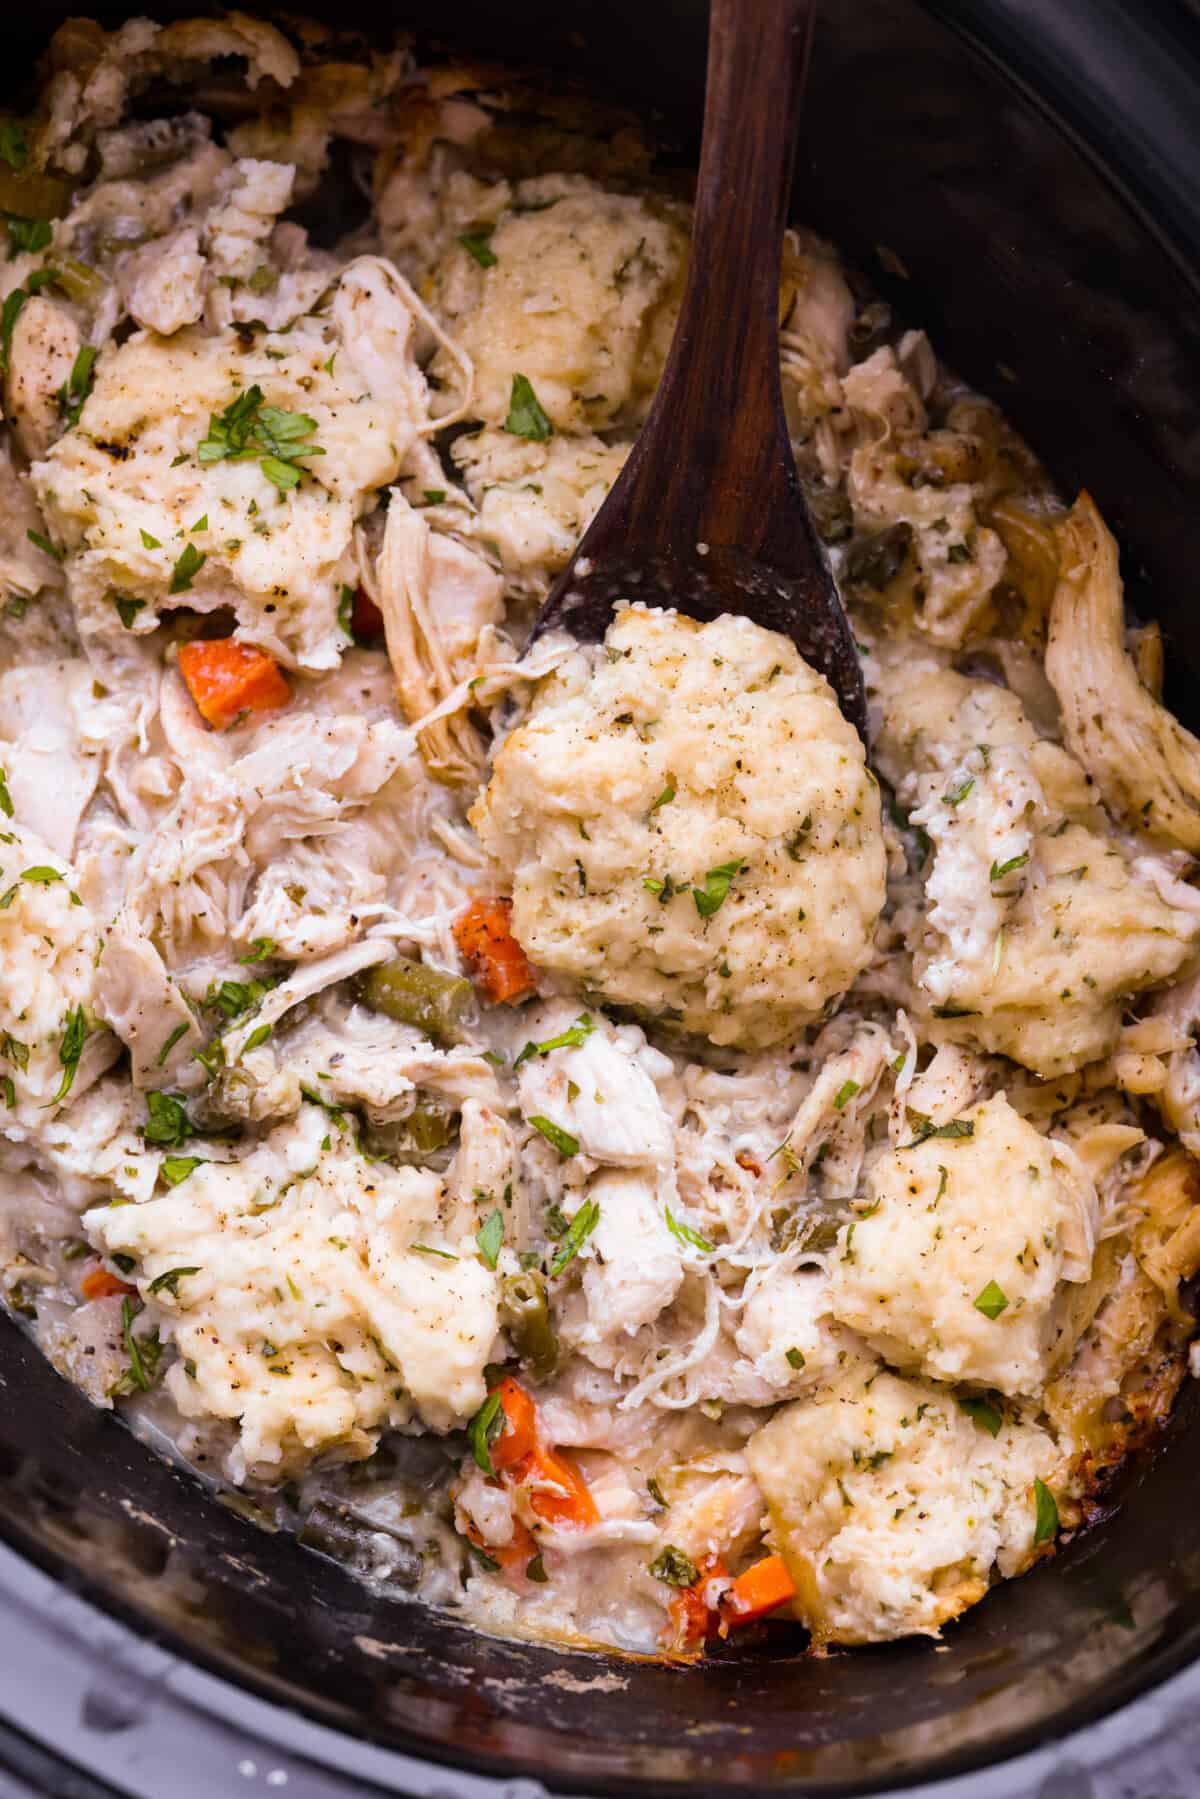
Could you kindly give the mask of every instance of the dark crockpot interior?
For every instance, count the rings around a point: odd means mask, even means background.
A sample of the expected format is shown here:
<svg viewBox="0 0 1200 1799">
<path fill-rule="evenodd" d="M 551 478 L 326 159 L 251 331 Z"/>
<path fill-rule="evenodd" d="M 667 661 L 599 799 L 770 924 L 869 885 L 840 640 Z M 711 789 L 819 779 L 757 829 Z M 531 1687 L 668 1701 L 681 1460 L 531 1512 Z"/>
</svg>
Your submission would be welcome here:
<svg viewBox="0 0 1200 1799">
<path fill-rule="evenodd" d="M 1200 1426 L 1200 1397 L 1189 1387 L 1164 1438 L 1115 1486 L 1104 1521 L 1028 1578 L 1001 1588 L 935 1645 L 920 1641 L 811 1661 L 800 1650 L 737 1649 L 694 1671 L 618 1662 L 481 1638 L 454 1623 L 374 1593 L 289 1539 L 262 1534 L 166 1465 L 57 1378 L 19 1331 L 0 1323 L 0 1533 L 27 1555 L 219 1673 L 349 1731 L 432 1759 L 604 1793 L 781 1789 L 808 1793 L 867 1792 L 953 1772 L 1010 1754 L 1096 1718 L 1200 1653 L 1200 1523 L 1187 1438 Z M 1194 279 L 1200 211 L 1171 169 L 1179 148 L 1177 103 L 1200 100 L 1177 0 L 1143 0 L 1127 21 L 1101 0 L 827 2 L 817 39 L 796 211 L 835 239 L 967 376 L 1005 405 L 1069 492 L 1086 482 L 1118 532 L 1136 604 L 1166 625 L 1174 702 L 1196 723 L 1200 635 L 1192 539 L 1200 494 L 1200 352 Z M 686 145 L 698 127 L 705 11 L 702 1 L 459 0 L 453 10 L 456 45 L 561 69 L 661 114 L 666 132 Z M 67 5 L 6 6 L 0 28 L 6 77 L 16 84 Z M 434 41 L 445 26 L 442 8 L 312 0 L 305 10 L 379 27 L 397 13 Z M 112 21 L 122 9 L 79 5 Z"/>
</svg>

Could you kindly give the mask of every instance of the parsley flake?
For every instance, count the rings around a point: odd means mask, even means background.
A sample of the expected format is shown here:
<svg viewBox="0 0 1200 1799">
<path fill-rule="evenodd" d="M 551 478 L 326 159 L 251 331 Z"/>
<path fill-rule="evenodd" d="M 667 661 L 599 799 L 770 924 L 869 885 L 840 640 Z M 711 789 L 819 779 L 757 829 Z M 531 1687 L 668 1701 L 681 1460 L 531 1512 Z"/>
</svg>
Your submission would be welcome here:
<svg viewBox="0 0 1200 1799">
<path fill-rule="evenodd" d="M 974 1300 L 974 1307 L 994 1322 L 1008 1307 L 1010 1302 L 998 1284 L 994 1279 L 989 1281 Z"/>
<path fill-rule="evenodd" d="M 959 1409 L 973 1420 L 977 1427 L 985 1431 L 993 1438 L 997 1437 L 1003 1425 L 1003 1414 L 991 1400 L 983 1396 L 960 1396 L 957 1401 Z"/>
<path fill-rule="evenodd" d="M 1036 1509 L 1034 1539 L 1034 1545 L 1039 1546 L 1055 1537 L 1059 1528 L 1059 1513 L 1054 1495 L 1047 1485 L 1039 1478 L 1035 1478 L 1034 1484 Z"/>
<path fill-rule="evenodd" d="M 600 1218 L 600 1207 L 597 1201 L 589 1199 L 582 1204 L 572 1221 L 549 1269 L 550 1276 L 555 1279 L 562 1273 L 594 1230 Z"/>
<path fill-rule="evenodd" d="M 501 1210 L 496 1208 L 489 1216 L 476 1233 L 476 1241 L 481 1257 L 490 1269 L 495 1270 L 504 1238 L 504 1219 Z"/>
<path fill-rule="evenodd" d="M 744 860 L 739 858 L 709 870 L 706 875 L 703 888 L 693 887 L 692 892 L 697 911 L 702 918 L 709 918 L 718 911 L 728 895 L 733 879 L 745 866 Z"/>
<path fill-rule="evenodd" d="M 536 442 L 546 442 L 554 433 L 553 424 L 539 403 L 533 388 L 526 376 L 518 373 L 513 376 L 509 410 L 503 429 L 510 434 Z"/>
<path fill-rule="evenodd" d="M 496 266 L 498 260 L 489 243 L 491 228 L 459 235 L 458 242 L 481 268 L 485 269 Z"/>
<path fill-rule="evenodd" d="M 175 563 L 169 587 L 169 594 L 174 595 L 190 590 L 194 579 L 207 559 L 206 554 L 198 551 L 195 544 L 188 542 Z"/>
<path fill-rule="evenodd" d="M 676 1220 L 668 1206 L 665 1210 L 665 1217 L 668 1227 L 677 1240 L 683 1244 L 697 1249 L 705 1253 L 713 1253 L 714 1245 L 684 1221 Z"/>
<path fill-rule="evenodd" d="M 580 1146 L 579 1139 L 546 1117 L 539 1115 L 533 1115 L 527 1120 L 558 1152 L 561 1157 L 565 1159 L 572 1157 L 578 1153 Z"/>
</svg>

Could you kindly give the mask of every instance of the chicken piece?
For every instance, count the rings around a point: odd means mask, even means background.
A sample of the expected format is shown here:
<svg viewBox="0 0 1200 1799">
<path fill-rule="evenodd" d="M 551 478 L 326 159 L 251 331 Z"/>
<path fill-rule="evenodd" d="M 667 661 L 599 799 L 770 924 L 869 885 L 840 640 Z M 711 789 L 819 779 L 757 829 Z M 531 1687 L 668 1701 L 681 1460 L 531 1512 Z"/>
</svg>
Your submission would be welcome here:
<svg viewBox="0 0 1200 1799">
<path fill-rule="evenodd" d="M 59 28 L 51 42 L 47 60 L 53 72 L 43 92 L 32 151 L 39 167 L 48 162 L 73 174 L 83 173 L 90 144 L 98 133 L 119 125 L 131 95 L 159 72 L 178 83 L 189 67 L 229 57 L 245 61 L 245 81 L 252 90 L 267 76 L 283 88 L 295 81 L 301 66 L 296 51 L 276 26 L 234 10 L 218 19 L 188 19 L 161 26 L 145 18 L 132 19 L 108 34 L 92 20 L 71 19 Z"/>
<path fill-rule="evenodd" d="M 75 659 L 17 665 L 0 676 L 0 753 L 16 816 L 61 857 L 72 858 L 81 819 L 95 791 L 101 768 L 100 743 L 84 736 L 83 726 L 97 709 L 91 695 L 94 677 L 86 661 Z"/>
<path fill-rule="evenodd" d="M 610 445 L 594 435 L 554 436 L 544 443 L 518 438 L 501 430 L 488 430 L 458 439 L 451 452 L 478 511 L 470 526 L 471 535 L 482 544 L 494 546 L 507 577 L 538 593 L 546 590 L 552 577 L 564 567 L 619 474 L 628 453 L 627 445 Z"/>
<path fill-rule="evenodd" d="M 502 579 L 474 552 L 450 537 L 433 532 L 418 512 L 396 493 L 389 507 L 381 550 L 373 569 L 365 552 L 360 557 L 366 591 L 383 615 L 387 647 L 402 708 L 411 722 L 418 723 L 478 666 L 484 633 L 504 619 Z M 418 741 L 430 773 L 452 787 L 476 787 L 485 761 L 482 739 L 464 712 L 441 718 L 421 731 Z"/>
<path fill-rule="evenodd" d="M 1062 572 L 1054 595 L 1045 667 L 1060 701 L 1066 740 L 1112 810 L 1134 828 L 1195 853 L 1200 850 L 1200 741 L 1183 727 L 1142 682 L 1127 648 L 1117 546 L 1089 495 L 1083 493 L 1058 531 Z"/>
<path fill-rule="evenodd" d="M 17 316 L 11 337 L 4 394 L 5 408 L 19 449 L 31 461 L 45 454 L 64 429 L 64 418 L 59 396 L 65 391 L 82 345 L 81 331 L 70 312 L 39 294 L 28 297 Z"/>
<path fill-rule="evenodd" d="M 154 241 L 133 252 L 122 267 L 120 281 L 122 296 L 130 315 L 139 326 L 166 336 L 198 322 L 204 311 L 206 262 L 200 253 L 198 232 L 191 226 Z"/>
<path fill-rule="evenodd" d="M 654 1185 L 645 1172 L 603 1172 L 590 1182 L 586 1201 L 598 1207 L 598 1219 L 583 1249 L 583 1289 L 587 1307 L 587 1324 L 572 1333 L 577 1347 L 587 1356 L 596 1345 L 619 1351 L 621 1337 L 632 1337 L 671 1304 L 683 1281 L 682 1245 L 670 1231 Z M 610 1356 L 605 1354 L 600 1363 L 607 1366 Z"/>
<path fill-rule="evenodd" d="M 209 214 L 204 223 L 204 243 L 215 276 L 232 281 L 249 282 L 265 264 L 265 247 L 278 218 L 290 205 L 295 171 L 287 164 L 244 158 L 237 161 L 226 178 L 227 190 L 222 202 Z"/>
<path fill-rule="evenodd" d="M 1190 961 L 1200 940 L 1200 903 L 1166 859 L 1135 854 L 1114 836 L 1079 764 L 1069 752 L 1037 735 L 1013 692 L 919 660 L 886 664 L 882 672 L 883 722 L 879 740 L 880 765 L 934 853 L 924 870 L 924 911 L 909 916 L 915 978 L 933 1016 L 926 1028 L 933 1041 L 952 1040 L 1008 1055 L 1046 1077 L 1063 1074 L 1112 1051 L 1118 1039 L 1123 1001 L 1172 977 Z"/>
<path fill-rule="evenodd" d="M 94 1015 L 95 965 L 100 941 L 95 918 L 76 892 L 74 871 L 42 841 L 12 820 L 5 820 L 9 828 L 0 834 L 0 963 L 5 975 L 0 987 L 0 1070 L 12 1086 L 2 1118 L 9 1133 L 37 1131 L 47 1111 L 84 1093 L 120 1052 L 116 1040 L 96 1024 Z"/>
<path fill-rule="evenodd" d="M 656 1167 L 665 1171 L 672 1166 L 674 1143 L 672 1126 L 654 1082 L 671 1071 L 670 1062 L 647 1044 L 638 1027 L 613 1027 L 604 1020 L 587 1015 L 590 1027 L 580 1026 L 581 1042 L 526 1059 L 519 1074 L 520 1106 L 525 1117 L 548 1116 L 578 1139 L 583 1153 L 599 1162 L 621 1167 Z M 547 1042 L 571 1026 L 573 1016 L 546 1008 L 534 1026 Z"/>
</svg>

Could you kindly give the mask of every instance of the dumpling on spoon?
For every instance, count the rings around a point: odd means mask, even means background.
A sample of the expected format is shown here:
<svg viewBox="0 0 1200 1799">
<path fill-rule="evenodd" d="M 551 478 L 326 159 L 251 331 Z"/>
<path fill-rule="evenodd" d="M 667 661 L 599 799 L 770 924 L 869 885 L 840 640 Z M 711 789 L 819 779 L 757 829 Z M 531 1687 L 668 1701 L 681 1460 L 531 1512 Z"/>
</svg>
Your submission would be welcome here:
<svg viewBox="0 0 1200 1799">
<path fill-rule="evenodd" d="M 782 635 L 730 615 L 702 625 L 676 613 L 629 605 L 618 612 L 602 647 L 579 650 L 543 683 L 528 717 L 506 740 L 470 818 L 488 850 L 512 881 L 514 933 L 534 963 L 575 980 L 606 1001 L 675 1022 L 720 1044 L 759 1049 L 786 1040 L 812 1021 L 866 966 L 885 892 L 885 858 L 878 793 L 855 728 L 844 718 L 831 687 Z"/>
</svg>

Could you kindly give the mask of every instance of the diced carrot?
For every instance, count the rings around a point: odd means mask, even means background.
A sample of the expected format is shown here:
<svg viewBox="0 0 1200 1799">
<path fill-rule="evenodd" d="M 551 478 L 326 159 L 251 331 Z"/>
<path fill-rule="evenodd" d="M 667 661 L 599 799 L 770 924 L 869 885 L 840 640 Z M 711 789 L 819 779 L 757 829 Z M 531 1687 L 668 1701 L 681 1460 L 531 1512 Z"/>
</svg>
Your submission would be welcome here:
<svg viewBox="0 0 1200 1799">
<path fill-rule="evenodd" d="M 531 1533 L 521 1520 L 514 1517 L 512 1537 L 508 1543 L 498 1545 L 486 1541 L 472 1521 L 466 1525 L 465 1533 L 470 1541 L 486 1555 L 498 1563 L 506 1573 L 523 1572 L 529 1563 L 538 1553 L 537 1545 Z"/>
<path fill-rule="evenodd" d="M 732 1628 L 751 1622 L 772 1612 L 795 1597 L 797 1588 L 780 1555 L 768 1555 L 753 1564 L 734 1580 L 729 1590 L 722 1598 L 722 1617 Z"/>
<path fill-rule="evenodd" d="M 669 1622 L 661 1637 L 663 1645 L 678 1654 L 695 1654 L 708 1636 L 718 1628 L 719 1615 L 708 1602 L 707 1587 L 714 1578 L 727 1579 L 726 1569 L 719 1558 L 711 1558 L 703 1564 L 698 1580 L 690 1587 L 679 1590 L 673 1595 L 668 1608 Z"/>
<path fill-rule="evenodd" d="M 354 638 L 360 642 L 374 640 L 384 637 L 384 615 L 371 599 L 364 589 L 360 587 L 356 590 L 351 613 Z"/>
<path fill-rule="evenodd" d="M 533 1399 L 518 1382 L 510 1377 L 505 1377 L 494 1391 L 499 1393 L 505 1420 L 505 1428 L 492 1444 L 490 1452 L 493 1466 L 499 1471 L 510 1469 L 526 1459 L 537 1447 L 536 1424 L 536 1411 Z"/>
<path fill-rule="evenodd" d="M 711 1616 L 705 1601 L 698 1587 L 689 1587 L 676 1592 L 668 1605 L 669 1622 L 662 1636 L 663 1646 L 681 1654 L 695 1652 L 703 1643 L 711 1626 Z"/>
<path fill-rule="evenodd" d="M 763 1170 L 761 1163 L 749 1151 L 741 1151 L 735 1157 L 736 1164 L 747 1172 L 756 1177 L 762 1176 Z"/>
<path fill-rule="evenodd" d="M 179 669 L 202 717 L 213 729 L 224 730 L 246 712 L 275 710 L 289 703 L 290 689 L 282 671 L 270 655 L 235 638 L 211 640 L 198 640 L 182 645 L 178 653 Z"/>
<path fill-rule="evenodd" d="M 103 1266 L 98 1265 L 84 1275 L 81 1284 L 81 1292 L 84 1299 L 91 1300 L 119 1295 L 128 1296 L 136 1295 L 137 1288 L 123 1281 Z"/>
<path fill-rule="evenodd" d="M 481 897 L 473 901 L 455 921 L 453 931 L 458 948 L 470 966 L 474 978 L 488 999 L 497 1004 L 511 1003 L 524 997 L 534 989 L 534 973 L 520 945 L 511 933 L 511 900 Z"/>
<path fill-rule="evenodd" d="M 537 1516 L 546 1522 L 561 1527 L 584 1528 L 599 1522 L 599 1512 L 588 1486 L 573 1461 L 554 1450 L 539 1445 L 524 1461 L 512 1470 L 511 1478 L 515 1484 L 530 1487 L 530 1503 Z"/>
</svg>

